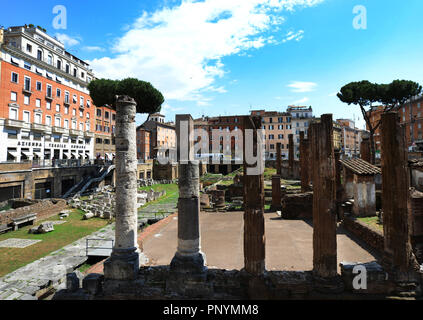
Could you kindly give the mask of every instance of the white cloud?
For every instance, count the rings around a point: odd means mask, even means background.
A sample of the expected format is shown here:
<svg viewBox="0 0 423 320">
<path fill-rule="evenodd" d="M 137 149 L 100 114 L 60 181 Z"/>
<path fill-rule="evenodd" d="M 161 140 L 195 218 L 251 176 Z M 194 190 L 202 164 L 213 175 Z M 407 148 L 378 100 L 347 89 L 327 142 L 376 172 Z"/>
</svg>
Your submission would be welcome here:
<svg viewBox="0 0 423 320">
<path fill-rule="evenodd" d="M 101 47 L 97 46 L 84 46 L 82 49 L 86 51 L 94 52 L 95 51 L 105 51 L 105 49 Z"/>
<path fill-rule="evenodd" d="M 298 42 L 299 41 L 304 37 L 304 30 L 298 30 L 300 31 L 296 32 L 291 31 L 287 33 L 285 37 L 282 41 L 284 43 L 288 41 L 290 41 L 294 40 Z"/>
<path fill-rule="evenodd" d="M 80 38 L 78 37 L 73 38 L 65 34 L 56 33 L 55 35 L 58 40 L 66 46 L 64 47 L 71 47 L 80 44 Z"/>
<path fill-rule="evenodd" d="M 281 11 L 292 11 L 298 7 L 310 7 L 325 0 L 207 0 L 201 1 L 183 0 L 181 4 L 170 8 L 166 7 L 151 13 L 144 12 L 117 42 L 112 49 L 116 56 L 96 59 L 89 61 L 97 76 L 118 79 L 132 76 L 150 82 L 162 92 L 166 99 L 192 100 L 203 106 L 208 103 L 203 96 L 206 91 L 226 92 L 225 88 L 212 86 L 216 80 L 223 77 L 226 72 L 222 61 L 222 57 L 238 54 L 245 54 L 247 50 L 256 49 L 276 42 L 273 34 L 284 21 Z M 287 34 L 287 38 L 300 39 L 303 33 Z"/>
<path fill-rule="evenodd" d="M 305 97 L 301 99 L 293 102 L 290 104 L 294 105 L 298 105 L 303 104 L 309 101 L 309 98 L 307 97 Z"/>
<path fill-rule="evenodd" d="M 292 88 L 291 92 L 310 92 L 315 90 L 315 87 L 317 87 L 317 84 L 313 82 L 307 82 L 295 81 L 290 84 L 286 87 Z"/>
</svg>

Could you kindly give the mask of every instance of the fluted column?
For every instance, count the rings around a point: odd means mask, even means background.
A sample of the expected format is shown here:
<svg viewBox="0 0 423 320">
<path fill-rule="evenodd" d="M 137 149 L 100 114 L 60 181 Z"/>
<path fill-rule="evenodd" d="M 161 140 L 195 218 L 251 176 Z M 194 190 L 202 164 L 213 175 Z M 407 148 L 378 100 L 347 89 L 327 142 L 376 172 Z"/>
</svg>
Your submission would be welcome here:
<svg viewBox="0 0 423 320">
<path fill-rule="evenodd" d="M 136 278 L 139 268 L 139 253 L 137 241 L 137 167 L 136 132 L 136 124 L 135 120 L 136 112 L 136 104 L 134 100 L 127 96 L 118 96 L 116 110 L 116 177 L 115 238 L 114 247 L 110 258 L 105 261 L 104 266 L 104 274 L 106 279 L 119 280 L 130 280 Z"/>
</svg>

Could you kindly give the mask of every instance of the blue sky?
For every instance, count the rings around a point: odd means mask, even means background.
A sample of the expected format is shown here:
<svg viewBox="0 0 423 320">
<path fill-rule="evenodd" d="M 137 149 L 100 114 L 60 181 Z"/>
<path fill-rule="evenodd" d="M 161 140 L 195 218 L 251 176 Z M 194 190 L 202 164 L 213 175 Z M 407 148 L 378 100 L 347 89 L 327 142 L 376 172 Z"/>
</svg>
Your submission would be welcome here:
<svg viewBox="0 0 423 320">
<path fill-rule="evenodd" d="M 423 26 L 421 22 L 422 0 L 395 1 L 391 0 L 216 0 L 190 1 L 171 0 L 75 1 L 19 1 L 3 0 L 0 15 L 0 24 L 6 27 L 31 23 L 43 26 L 49 33 L 64 41 L 69 51 L 90 63 L 98 77 L 121 78 L 133 76 L 150 82 L 164 94 L 166 101 L 161 110 L 171 121 L 177 113 L 191 113 L 194 117 L 239 114 L 248 114 L 251 109 L 262 109 L 284 111 L 291 104 L 313 106 L 316 115 L 333 112 L 335 118 L 359 118 L 359 128 L 364 125 L 358 107 L 343 105 L 335 95 L 343 85 L 351 81 L 367 80 L 375 82 L 389 82 L 395 79 L 409 79 L 423 84 Z M 54 29 L 52 23 L 54 18 L 53 9 L 57 5 L 66 6 L 67 29 Z M 355 30 L 353 8 L 359 5 L 364 6 L 367 12 L 367 29 Z M 138 121 L 142 121 L 146 116 L 139 116 Z"/>
</svg>

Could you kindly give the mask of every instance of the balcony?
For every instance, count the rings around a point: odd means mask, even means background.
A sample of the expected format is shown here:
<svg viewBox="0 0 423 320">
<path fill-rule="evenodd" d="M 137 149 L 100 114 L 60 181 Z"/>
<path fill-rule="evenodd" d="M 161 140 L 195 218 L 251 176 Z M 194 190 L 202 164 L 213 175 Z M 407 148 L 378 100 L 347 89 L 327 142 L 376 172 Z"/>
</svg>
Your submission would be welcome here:
<svg viewBox="0 0 423 320">
<path fill-rule="evenodd" d="M 24 87 L 22 90 L 23 93 L 26 94 L 31 95 L 33 92 L 30 87 Z"/>
<path fill-rule="evenodd" d="M 73 136 L 82 136 L 84 135 L 83 131 L 74 129 L 70 129 L 69 132 L 70 130 L 70 135 Z"/>
<path fill-rule="evenodd" d="M 87 130 L 84 134 L 85 137 L 88 138 L 94 138 L 95 136 L 96 135 L 92 132 L 88 131 Z"/>
<path fill-rule="evenodd" d="M 70 101 L 65 99 L 64 102 L 65 107 L 66 106 L 70 106 Z"/>
<path fill-rule="evenodd" d="M 5 126 L 13 128 L 24 129 L 30 129 L 30 124 L 25 122 L 25 121 L 16 120 L 10 119 L 6 119 L 5 122 Z"/>
<path fill-rule="evenodd" d="M 31 125 L 31 129 L 34 131 L 47 133 L 45 132 L 51 132 L 51 128 L 49 126 L 41 124 L 33 123 Z"/>
<path fill-rule="evenodd" d="M 48 100 L 52 101 L 53 99 L 53 95 L 50 94 L 49 96 L 47 93 L 45 99 Z"/>
<path fill-rule="evenodd" d="M 62 128 L 63 127 L 58 127 L 54 126 L 52 129 L 53 134 L 54 133 L 63 134 L 68 134 L 68 129 Z"/>
</svg>

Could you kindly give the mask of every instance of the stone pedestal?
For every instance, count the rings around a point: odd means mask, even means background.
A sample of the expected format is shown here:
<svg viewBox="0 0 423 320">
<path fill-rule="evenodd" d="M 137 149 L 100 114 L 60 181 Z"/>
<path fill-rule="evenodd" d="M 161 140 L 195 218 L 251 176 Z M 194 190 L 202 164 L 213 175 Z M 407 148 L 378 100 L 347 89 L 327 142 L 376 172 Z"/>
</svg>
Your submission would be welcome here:
<svg viewBox="0 0 423 320">
<path fill-rule="evenodd" d="M 179 165 L 179 189 L 178 212 L 178 244 L 177 251 L 170 265 L 171 271 L 175 273 L 194 274 L 204 273 L 206 271 L 205 264 L 205 256 L 200 250 L 200 234 L 199 219 L 200 209 L 199 186 L 199 161 L 188 161 L 187 163 Z"/>
<path fill-rule="evenodd" d="M 106 280 L 131 280 L 136 278 L 139 270 L 139 253 L 137 241 L 137 174 L 136 125 L 135 119 L 136 111 L 136 104 L 134 100 L 126 96 L 119 96 L 117 102 L 116 127 L 116 200 L 115 215 L 116 219 L 115 234 L 115 244 L 110 258 L 105 261 L 104 266 L 104 274 Z"/>
</svg>

